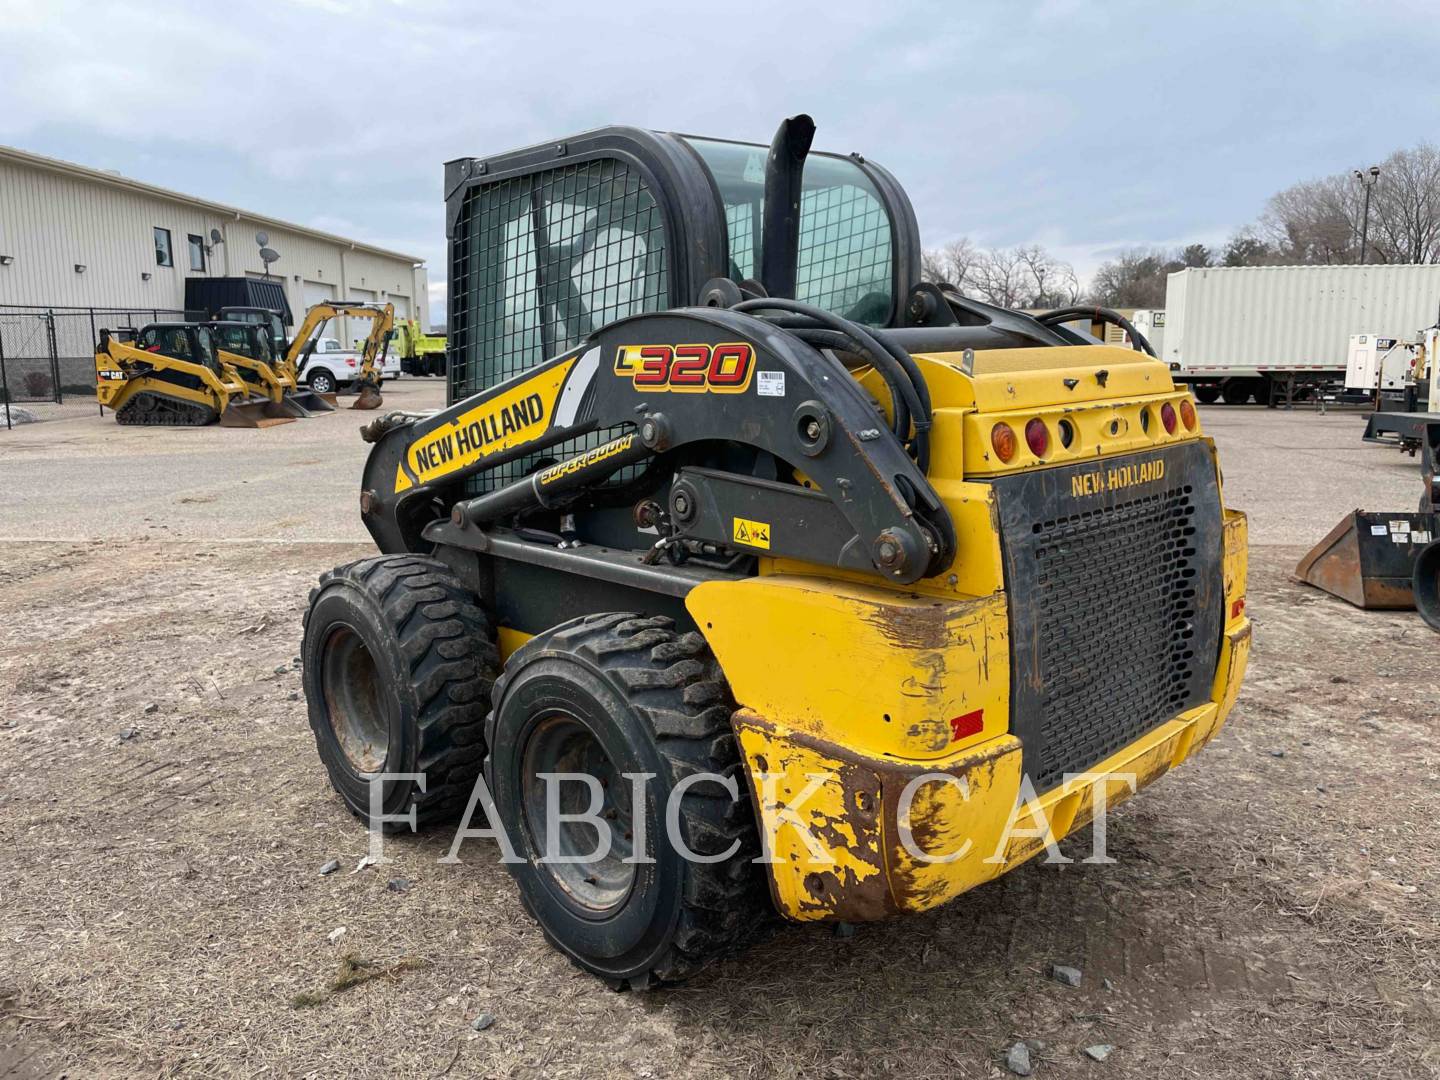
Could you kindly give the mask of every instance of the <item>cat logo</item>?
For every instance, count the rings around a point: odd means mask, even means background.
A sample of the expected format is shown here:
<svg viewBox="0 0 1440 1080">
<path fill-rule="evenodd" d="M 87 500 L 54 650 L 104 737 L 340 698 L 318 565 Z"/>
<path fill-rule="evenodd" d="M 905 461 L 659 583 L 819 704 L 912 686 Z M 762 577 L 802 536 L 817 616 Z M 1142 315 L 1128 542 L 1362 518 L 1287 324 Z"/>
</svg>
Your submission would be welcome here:
<svg viewBox="0 0 1440 1080">
<path fill-rule="evenodd" d="M 735 542 L 766 550 L 770 550 L 770 524 L 737 517 L 733 521 L 732 537 Z"/>
</svg>

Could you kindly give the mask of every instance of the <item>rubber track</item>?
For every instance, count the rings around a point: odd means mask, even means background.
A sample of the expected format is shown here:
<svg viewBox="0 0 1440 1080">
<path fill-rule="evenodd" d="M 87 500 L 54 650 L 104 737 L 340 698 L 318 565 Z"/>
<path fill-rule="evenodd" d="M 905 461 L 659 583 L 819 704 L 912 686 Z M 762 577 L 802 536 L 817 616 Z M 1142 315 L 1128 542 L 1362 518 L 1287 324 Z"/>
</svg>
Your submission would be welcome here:
<svg viewBox="0 0 1440 1080">
<path fill-rule="evenodd" d="M 209 407 L 147 391 L 142 391 L 131 398 L 116 414 L 116 423 L 133 426 L 204 426 L 218 421 L 220 415 Z"/>
</svg>

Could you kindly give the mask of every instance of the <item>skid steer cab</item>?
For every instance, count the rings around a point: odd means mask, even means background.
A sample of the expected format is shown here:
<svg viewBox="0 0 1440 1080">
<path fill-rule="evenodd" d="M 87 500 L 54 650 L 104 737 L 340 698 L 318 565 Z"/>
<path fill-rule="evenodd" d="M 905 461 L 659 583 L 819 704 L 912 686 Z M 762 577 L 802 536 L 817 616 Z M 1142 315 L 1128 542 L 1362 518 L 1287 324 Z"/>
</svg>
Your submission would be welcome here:
<svg viewBox="0 0 1440 1080">
<path fill-rule="evenodd" d="M 1218 733 L 1235 700 L 1248 654 L 1245 516 L 1224 506 L 1216 458 L 1189 394 L 1116 312 L 1085 312 L 1130 329 L 1135 351 L 1096 343 L 1065 329 L 1071 310 L 1038 317 L 973 302 L 948 285 L 920 281 L 918 227 L 903 188 L 875 161 L 810 151 L 815 126 L 802 115 L 783 122 L 769 147 L 618 127 L 445 167 L 449 253 L 449 407 L 431 414 L 391 413 L 372 420 L 358 507 L 379 553 L 325 574 L 310 599 L 302 646 L 309 719 L 329 778 L 349 809 L 378 829 L 461 822 L 450 853 L 503 860 L 551 943 L 617 988 L 679 979 L 745 944 L 773 919 L 859 921 L 925 911 L 1019 866 L 1193 755 Z"/>
<path fill-rule="evenodd" d="M 290 422 L 295 419 L 247 383 L 235 368 L 223 359 L 208 325 L 191 323 L 152 323 L 138 330 L 101 330 L 96 350 L 97 399 L 100 407 L 112 409 L 120 425 L 202 426 L 218 422 L 223 426 L 259 428 Z"/>
</svg>

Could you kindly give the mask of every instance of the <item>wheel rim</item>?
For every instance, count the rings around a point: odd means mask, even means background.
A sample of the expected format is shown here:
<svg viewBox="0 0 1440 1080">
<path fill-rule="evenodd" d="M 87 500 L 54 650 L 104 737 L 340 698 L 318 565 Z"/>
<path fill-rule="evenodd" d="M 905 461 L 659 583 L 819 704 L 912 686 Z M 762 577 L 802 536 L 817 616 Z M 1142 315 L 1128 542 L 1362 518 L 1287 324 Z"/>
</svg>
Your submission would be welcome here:
<svg viewBox="0 0 1440 1080">
<path fill-rule="evenodd" d="M 358 633 L 351 627 L 341 625 L 331 630 L 324 643 L 321 662 L 322 685 L 330 727 L 343 754 L 352 767 L 361 774 L 373 774 L 382 771 L 388 756 L 389 742 L 389 721 L 378 670 L 371 654 Z"/>
<path fill-rule="evenodd" d="M 536 865 L 554 883 L 556 894 L 581 915 L 592 917 L 604 916 L 622 905 L 635 884 L 637 866 L 627 862 L 633 851 L 631 788 L 628 780 L 617 769 L 591 728 L 573 716 L 557 714 L 544 717 L 531 729 L 521 761 L 523 818 L 531 850 L 538 854 Z M 549 783 L 558 786 L 558 808 L 562 814 L 582 814 L 590 808 L 591 787 L 580 780 L 564 779 L 548 782 L 540 778 L 542 773 L 588 774 L 600 782 L 602 800 L 598 814 L 611 828 L 611 846 L 603 858 L 589 859 L 599 840 L 593 825 L 560 819 L 556 828 L 556 851 L 548 851 Z M 567 858 L 588 857 L 586 862 L 546 862 L 539 859 L 557 855 Z"/>
<path fill-rule="evenodd" d="M 312 388 L 320 393 L 327 393 L 331 391 L 332 387 L 330 379 L 324 376 L 317 376 L 312 382 Z"/>
</svg>

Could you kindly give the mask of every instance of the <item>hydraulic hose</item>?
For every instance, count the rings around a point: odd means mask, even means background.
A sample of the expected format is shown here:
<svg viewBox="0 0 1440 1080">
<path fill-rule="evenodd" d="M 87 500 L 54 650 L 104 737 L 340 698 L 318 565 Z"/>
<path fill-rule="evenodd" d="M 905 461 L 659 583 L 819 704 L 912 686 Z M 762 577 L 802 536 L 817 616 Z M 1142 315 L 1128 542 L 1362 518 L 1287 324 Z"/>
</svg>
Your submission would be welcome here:
<svg viewBox="0 0 1440 1080">
<path fill-rule="evenodd" d="M 779 311 L 806 317 L 823 328 L 837 332 L 859 346 L 858 351 L 872 359 L 891 391 L 897 420 L 901 414 L 901 402 L 909 415 L 914 431 L 914 457 L 922 472 L 928 472 L 929 452 L 929 434 L 932 418 L 928 388 L 912 358 L 897 346 L 881 341 L 866 328 L 820 308 L 788 299 L 767 297 L 744 301 L 731 310 L 747 313 L 768 310 Z M 793 320 L 783 320 L 781 325 L 788 329 L 802 329 L 793 325 Z M 896 432 L 903 444 L 908 432 L 902 429 Z"/>
<path fill-rule="evenodd" d="M 1158 357 L 1150 343 L 1131 322 L 1118 312 L 1112 309 L 1096 306 L 1073 306 L 1050 311 L 1037 317 L 1037 321 L 1047 326 L 1068 321 L 1081 316 L 1088 316 L 1097 321 L 1108 322 L 1118 326 L 1131 336 L 1133 348 L 1157 359 Z"/>
</svg>

